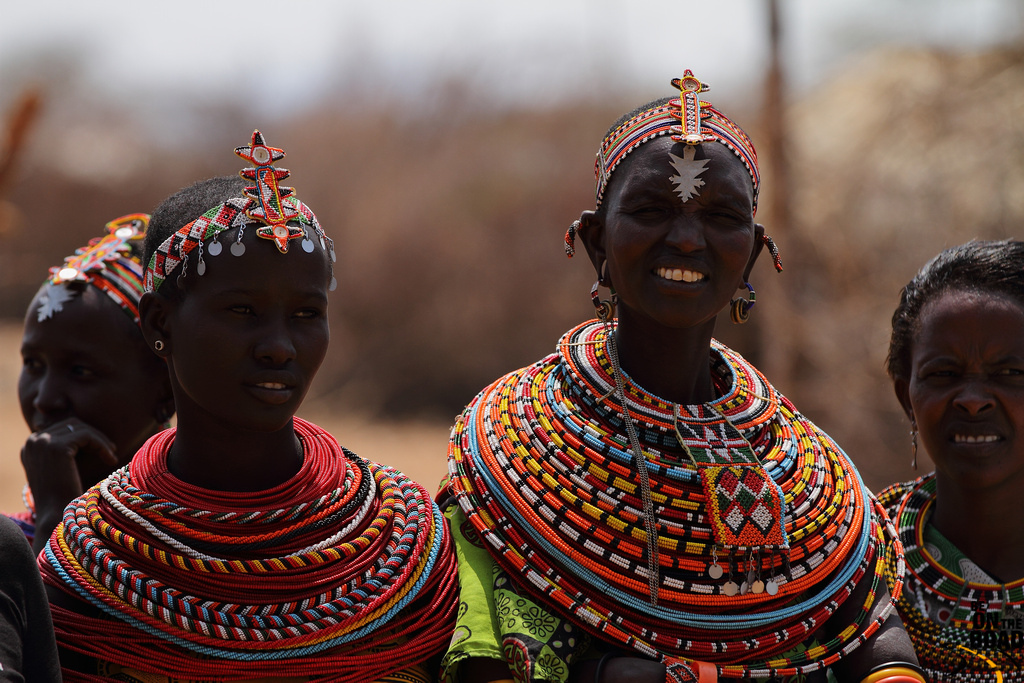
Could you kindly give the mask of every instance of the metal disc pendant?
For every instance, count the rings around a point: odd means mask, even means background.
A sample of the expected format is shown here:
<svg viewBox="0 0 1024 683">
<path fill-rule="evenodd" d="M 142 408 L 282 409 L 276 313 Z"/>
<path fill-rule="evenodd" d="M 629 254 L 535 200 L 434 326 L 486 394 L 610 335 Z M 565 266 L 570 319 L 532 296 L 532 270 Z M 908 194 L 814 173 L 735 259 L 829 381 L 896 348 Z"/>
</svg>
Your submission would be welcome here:
<svg viewBox="0 0 1024 683">
<path fill-rule="evenodd" d="M 230 246 L 230 251 L 233 256 L 240 256 L 244 254 L 245 250 L 245 246 L 240 242 L 235 242 Z"/>
<path fill-rule="evenodd" d="M 312 253 L 314 249 L 314 244 L 312 240 L 307 238 L 302 240 L 302 249 L 307 253 Z"/>
<path fill-rule="evenodd" d="M 200 261 L 197 266 L 197 272 L 199 276 L 203 276 L 206 271 L 206 265 L 204 261 Z"/>
<path fill-rule="evenodd" d="M 336 254 L 334 249 L 332 248 L 331 247 L 330 254 L 332 263 L 336 262 L 337 260 Z"/>
<path fill-rule="evenodd" d="M 740 586 L 739 591 L 741 595 L 746 595 L 749 591 L 749 584 L 745 579 Z"/>
<path fill-rule="evenodd" d="M 322 249 L 326 250 L 326 243 L 323 236 L 322 235 L 318 235 L 320 244 Z"/>
<path fill-rule="evenodd" d="M 207 248 L 207 252 L 212 256 L 218 256 L 222 251 L 222 245 L 219 241 L 215 240 L 209 244 Z"/>
<path fill-rule="evenodd" d="M 723 589 L 724 594 L 728 596 L 735 596 L 738 592 L 739 588 L 737 584 L 733 581 L 729 581 L 724 584 Z"/>
<path fill-rule="evenodd" d="M 758 579 L 754 581 L 751 585 L 751 591 L 755 594 L 759 594 L 765 591 L 765 586 L 764 582 Z"/>
<path fill-rule="evenodd" d="M 329 291 L 335 291 L 337 287 L 337 281 L 335 277 L 332 277 L 329 286 Z"/>
<path fill-rule="evenodd" d="M 777 594 L 779 590 L 778 584 L 773 580 L 769 580 L 766 585 L 766 591 L 769 595 L 773 596 Z"/>
<path fill-rule="evenodd" d="M 708 575 L 713 579 L 718 579 L 722 577 L 724 572 L 723 568 L 717 564 L 712 564 L 708 569 Z"/>
</svg>

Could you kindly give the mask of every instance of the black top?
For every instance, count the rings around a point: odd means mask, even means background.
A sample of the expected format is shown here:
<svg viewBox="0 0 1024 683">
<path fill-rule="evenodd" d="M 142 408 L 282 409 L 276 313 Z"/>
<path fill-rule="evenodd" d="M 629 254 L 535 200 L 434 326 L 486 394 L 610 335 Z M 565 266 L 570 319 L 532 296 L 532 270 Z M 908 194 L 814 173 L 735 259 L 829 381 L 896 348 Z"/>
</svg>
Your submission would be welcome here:
<svg viewBox="0 0 1024 683">
<path fill-rule="evenodd" d="M 0 683 L 48 683 L 61 681 L 60 668 L 48 602 L 34 555 L 22 530 L 6 516 L 0 514 Z"/>
</svg>

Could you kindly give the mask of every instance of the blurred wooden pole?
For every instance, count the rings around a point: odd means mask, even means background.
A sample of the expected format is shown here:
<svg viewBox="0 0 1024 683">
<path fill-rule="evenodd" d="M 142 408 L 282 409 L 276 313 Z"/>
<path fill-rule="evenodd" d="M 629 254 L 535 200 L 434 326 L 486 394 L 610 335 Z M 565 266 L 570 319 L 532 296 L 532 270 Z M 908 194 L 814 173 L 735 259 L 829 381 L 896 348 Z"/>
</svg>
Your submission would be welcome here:
<svg viewBox="0 0 1024 683">
<path fill-rule="evenodd" d="M 786 118 L 785 120 L 786 82 L 782 54 L 783 29 L 779 0 L 767 0 L 769 43 L 768 71 L 766 75 L 762 124 L 765 140 L 762 169 L 767 177 L 762 198 L 768 210 L 764 218 L 767 232 L 779 246 L 785 263 L 787 238 L 793 235 L 792 190 L 789 167 Z M 762 272 L 770 272 L 764 287 L 770 301 L 771 316 L 761 316 L 758 337 L 759 358 L 766 373 L 778 386 L 789 386 L 793 369 L 792 345 L 799 342 L 789 332 L 792 313 L 787 293 L 786 272 L 776 277 L 773 268 L 762 267 Z M 761 259 L 767 263 L 770 257 L 766 250 Z"/>
</svg>

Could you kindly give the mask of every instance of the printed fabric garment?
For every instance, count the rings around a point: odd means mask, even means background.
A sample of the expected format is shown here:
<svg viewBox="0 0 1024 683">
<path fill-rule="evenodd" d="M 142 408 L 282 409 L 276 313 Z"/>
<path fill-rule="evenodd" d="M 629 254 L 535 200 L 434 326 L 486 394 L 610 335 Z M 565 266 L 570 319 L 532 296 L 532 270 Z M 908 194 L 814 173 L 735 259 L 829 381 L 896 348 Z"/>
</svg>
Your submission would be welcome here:
<svg viewBox="0 0 1024 683">
<path fill-rule="evenodd" d="M 611 648 L 664 662 L 671 681 L 694 681 L 713 676 L 769 679 L 821 673 L 873 635 L 894 608 L 889 603 L 871 618 L 887 549 L 901 556 L 894 530 L 846 455 L 739 355 L 714 341 L 709 357 L 718 398 L 704 405 L 677 405 L 644 391 L 622 372 L 623 389 L 617 389 L 608 350 L 608 336 L 614 328 L 592 320 L 567 332 L 554 354 L 497 380 L 474 399 L 455 424 L 449 446 L 449 482 L 438 500 L 453 498 L 465 520 L 448 510 L 460 555 L 463 590 L 467 591 L 467 566 L 473 567 L 478 586 L 492 588 L 490 624 L 474 616 L 478 628 L 490 631 L 516 680 L 563 680 L 561 670 L 586 656 L 582 636 L 588 634 L 599 650 Z M 493 647 L 470 641 L 469 619 L 459 621 L 445 664 L 447 680 L 457 679 L 452 667 L 469 656 L 494 656 Z M 831 617 L 856 593 L 864 603 L 841 623 Z M 657 532 L 656 554 L 648 550 L 645 511 L 652 508 Z M 507 634 L 508 614 L 517 628 L 524 624 L 529 636 L 522 644 Z M 546 642 L 567 645 L 563 623 L 575 628 L 572 648 L 545 647 Z M 628 432 L 634 428 L 644 454 L 638 466 Z M 484 552 L 501 571 L 489 576 L 478 552 Z M 646 468 L 649 494 L 637 473 Z M 462 614 L 473 612 L 470 593 Z"/>
</svg>

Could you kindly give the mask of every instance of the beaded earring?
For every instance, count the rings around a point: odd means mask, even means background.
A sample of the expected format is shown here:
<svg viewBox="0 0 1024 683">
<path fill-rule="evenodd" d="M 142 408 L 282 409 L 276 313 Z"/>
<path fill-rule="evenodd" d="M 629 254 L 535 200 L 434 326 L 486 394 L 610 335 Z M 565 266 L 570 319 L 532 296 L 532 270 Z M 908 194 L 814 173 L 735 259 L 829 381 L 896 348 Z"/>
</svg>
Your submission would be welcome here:
<svg viewBox="0 0 1024 683">
<path fill-rule="evenodd" d="M 609 323 L 614 319 L 617 300 L 617 294 L 612 289 L 610 298 L 602 300 L 599 294 L 599 287 L 602 281 L 600 279 L 592 285 L 591 296 L 591 300 L 597 312 L 597 318 L 604 323 Z"/>
<path fill-rule="evenodd" d="M 732 300 L 730 308 L 730 315 L 731 319 L 734 324 L 745 324 L 749 319 L 750 310 L 754 307 L 756 300 L 756 294 L 752 286 L 749 282 L 743 282 L 749 293 L 749 299 L 737 298 Z"/>
</svg>

